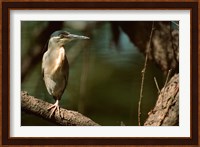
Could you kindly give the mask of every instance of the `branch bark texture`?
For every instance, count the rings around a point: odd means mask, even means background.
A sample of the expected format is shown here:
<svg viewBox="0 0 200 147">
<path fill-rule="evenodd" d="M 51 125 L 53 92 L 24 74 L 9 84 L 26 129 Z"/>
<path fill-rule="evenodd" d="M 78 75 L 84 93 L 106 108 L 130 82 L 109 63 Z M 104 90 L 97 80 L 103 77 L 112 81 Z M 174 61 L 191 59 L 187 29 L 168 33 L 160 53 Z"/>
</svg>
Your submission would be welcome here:
<svg viewBox="0 0 200 147">
<path fill-rule="evenodd" d="M 26 91 L 22 91 L 21 94 L 21 107 L 23 111 L 31 113 L 43 118 L 59 125 L 68 126 L 100 126 L 89 118 L 75 111 L 68 110 L 61 108 L 60 107 L 60 111 L 63 115 L 63 118 L 60 117 L 58 113 L 58 111 L 57 110 L 51 118 L 49 118 L 50 113 L 51 112 L 47 110 L 51 105 L 51 104 L 42 100 L 41 100 L 29 95 Z"/>
<path fill-rule="evenodd" d="M 177 74 L 175 74 L 167 84 L 162 88 L 161 92 L 158 97 L 158 99 L 155 106 L 153 110 L 152 110 L 147 114 L 149 115 L 145 123 L 143 124 L 146 126 L 174 126 L 179 125 L 179 75 Z"/>
</svg>

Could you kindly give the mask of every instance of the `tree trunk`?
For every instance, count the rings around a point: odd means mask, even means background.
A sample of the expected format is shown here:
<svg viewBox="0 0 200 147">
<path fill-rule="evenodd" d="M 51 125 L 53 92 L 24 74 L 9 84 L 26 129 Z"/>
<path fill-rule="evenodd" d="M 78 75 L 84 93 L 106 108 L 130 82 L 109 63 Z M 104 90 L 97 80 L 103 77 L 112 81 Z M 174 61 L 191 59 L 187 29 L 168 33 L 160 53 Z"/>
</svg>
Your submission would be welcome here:
<svg viewBox="0 0 200 147">
<path fill-rule="evenodd" d="M 175 74 L 171 79 L 166 86 L 163 87 L 158 97 L 158 99 L 155 106 L 153 110 L 152 110 L 147 114 L 149 115 L 145 123 L 143 124 L 146 126 L 175 126 L 179 125 L 179 75 L 177 74 Z"/>
</svg>

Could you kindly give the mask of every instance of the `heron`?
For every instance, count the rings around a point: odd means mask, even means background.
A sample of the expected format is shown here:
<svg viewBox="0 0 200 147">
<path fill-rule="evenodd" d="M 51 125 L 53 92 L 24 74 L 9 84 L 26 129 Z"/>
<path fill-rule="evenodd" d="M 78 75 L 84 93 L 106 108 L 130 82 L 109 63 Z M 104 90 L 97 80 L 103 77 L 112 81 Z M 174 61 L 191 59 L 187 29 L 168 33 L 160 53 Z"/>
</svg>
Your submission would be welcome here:
<svg viewBox="0 0 200 147">
<path fill-rule="evenodd" d="M 65 45 L 73 40 L 82 39 L 89 39 L 89 37 L 72 34 L 66 31 L 60 30 L 57 31 L 53 32 L 50 37 L 48 43 L 48 48 L 46 52 L 44 53 L 42 61 L 42 73 L 44 82 L 47 90 L 50 95 L 54 98 L 55 102 L 55 103 L 51 105 L 48 109 L 49 110 L 53 109 L 52 110 L 50 114 L 49 118 L 51 118 L 53 114 L 57 109 L 58 111 L 59 116 L 63 117 L 60 111 L 59 101 L 60 101 L 68 82 L 69 70 L 69 65 L 64 45 Z"/>
</svg>

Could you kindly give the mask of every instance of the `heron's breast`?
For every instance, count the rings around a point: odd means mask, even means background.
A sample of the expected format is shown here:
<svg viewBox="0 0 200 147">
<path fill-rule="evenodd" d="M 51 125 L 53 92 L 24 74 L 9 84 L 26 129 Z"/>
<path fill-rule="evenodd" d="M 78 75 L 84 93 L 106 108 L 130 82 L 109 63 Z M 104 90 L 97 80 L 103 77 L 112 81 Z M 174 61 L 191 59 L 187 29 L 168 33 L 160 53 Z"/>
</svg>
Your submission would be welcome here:
<svg viewBox="0 0 200 147">
<path fill-rule="evenodd" d="M 56 73 L 57 74 L 64 74 L 65 71 L 62 70 L 64 69 L 63 66 L 67 65 L 65 64 L 66 60 L 66 57 L 64 48 L 60 48 L 58 53 L 54 55 L 55 59 L 51 62 L 53 62 L 52 65 L 52 69 L 51 70 L 52 74 Z"/>
</svg>

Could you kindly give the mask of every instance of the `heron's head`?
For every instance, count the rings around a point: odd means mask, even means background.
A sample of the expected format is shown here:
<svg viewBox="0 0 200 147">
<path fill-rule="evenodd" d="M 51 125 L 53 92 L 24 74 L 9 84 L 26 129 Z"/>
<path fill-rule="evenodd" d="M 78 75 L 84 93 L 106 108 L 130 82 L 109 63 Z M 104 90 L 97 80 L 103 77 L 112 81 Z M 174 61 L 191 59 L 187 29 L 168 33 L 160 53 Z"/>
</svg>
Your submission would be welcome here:
<svg viewBox="0 0 200 147">
<path fill-rule="evenodd" d="M 63 46 L 67 43 L 73 40 L 78 39 L 89 39 L 89 37 L 76 35 L 74 34 L 70 34 L 69 32 L 60 30 L 58 31 L 56 31 L 52 33 L 49 40 L 49 44 L 53 45 L 54 46 Z"/>
</svg>

